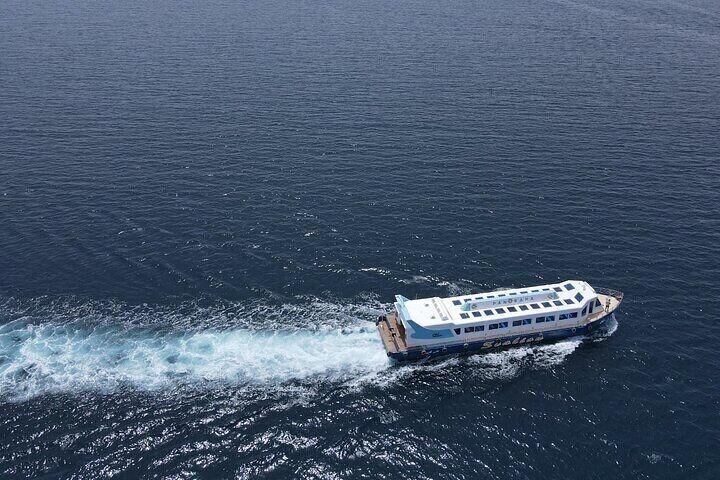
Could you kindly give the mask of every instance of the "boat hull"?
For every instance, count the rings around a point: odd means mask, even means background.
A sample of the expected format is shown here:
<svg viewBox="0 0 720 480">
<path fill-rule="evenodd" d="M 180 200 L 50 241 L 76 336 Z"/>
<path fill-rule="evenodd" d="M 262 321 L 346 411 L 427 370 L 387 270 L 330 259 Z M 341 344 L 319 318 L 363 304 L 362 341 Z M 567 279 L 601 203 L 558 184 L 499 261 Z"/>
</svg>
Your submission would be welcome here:
<svg viewBox="0 0 720 480">
<path fill-rule="evenodd" d="M 436 345 L 420 348 L 415 348 L 394 352 L 388 352 L 388 356 L 397 362 L 416 361 L 423 359 L 455 354 L 464 354 L 493 351 L 520 346 L 551 342 L 571 337 L 588 335 L 604 327 L 612 316 L 612 312 L 592 322 L 582 326 L 508 336 L 472 342 Z"/>
</svg>

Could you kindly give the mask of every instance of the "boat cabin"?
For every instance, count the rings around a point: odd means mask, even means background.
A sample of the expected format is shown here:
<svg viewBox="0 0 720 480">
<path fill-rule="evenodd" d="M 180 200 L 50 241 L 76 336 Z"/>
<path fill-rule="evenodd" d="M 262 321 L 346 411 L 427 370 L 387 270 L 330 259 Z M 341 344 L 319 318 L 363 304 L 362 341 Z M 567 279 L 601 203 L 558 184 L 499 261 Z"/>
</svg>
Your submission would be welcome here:
<svg viewBox="0 0 720 480">
<path fill-rule="evenodd" d="M 487 338 L 569 327 L 579 325 L 595 314 L 604 311 L 603 307 L 594 288 L 584 281 L 570 280 L 561 283 L 525 288 L 502 290 L 486 293 L 443 298 L 436 297 L 412 300 L 397 294 L 394 306 L 398 325 L 407 347 L 455 342 L 476 341 Z"/>
</svg>

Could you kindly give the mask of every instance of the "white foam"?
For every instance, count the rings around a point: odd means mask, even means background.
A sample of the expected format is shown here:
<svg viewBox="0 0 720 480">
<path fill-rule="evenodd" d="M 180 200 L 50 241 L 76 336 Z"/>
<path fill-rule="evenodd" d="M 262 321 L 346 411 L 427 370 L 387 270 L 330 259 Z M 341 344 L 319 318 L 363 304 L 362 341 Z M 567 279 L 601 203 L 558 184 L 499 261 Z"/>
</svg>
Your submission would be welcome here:
<svg viewBox="0 0 720 480">
<path fill-rule="evenodd" d="M 574 337 L 552 343 L 533 346 L 523 346 L 473 357 L 470 362 L 482 368 L 476 370 L 481 377 L 487 379 L 509 379 L 517 376 L 523 368 L 529 367 L 536 369 L 549 368 L 560 364 L 581 345 L 583 339 L 579 337 Z"/>
<path fill-rule="evenodd" d="M 593 341 L 598 342 L 602 341 L 615 333 L 619 326 L 614 314 L 613 313 L 606 323 L 605 327 L 594 334 L 593 335 Z"/>
<path fill-rule="evenodd" d="M 112 390 L 123 385 L 152 389 L 178 383 L 218 381 L 239 384 L 274 384 L 314 377 L 341 379 L 387 368 L 388 360 L 374 328 L 356 327 L 320 332 L 252 332 L 240 329 L 220 331 L 207 330 L 184 334 L 177 332 L 162 332 L 145 329 L 123 329 L 105 326 L 87 329 L 70 324 L 63 325 L 49 324 L 36 325 L 18 322 L 17 328 L 6 324 L 0 332 L 0 394 L 18 398 L 47 393 L 77 390 Z"/>
</svg>

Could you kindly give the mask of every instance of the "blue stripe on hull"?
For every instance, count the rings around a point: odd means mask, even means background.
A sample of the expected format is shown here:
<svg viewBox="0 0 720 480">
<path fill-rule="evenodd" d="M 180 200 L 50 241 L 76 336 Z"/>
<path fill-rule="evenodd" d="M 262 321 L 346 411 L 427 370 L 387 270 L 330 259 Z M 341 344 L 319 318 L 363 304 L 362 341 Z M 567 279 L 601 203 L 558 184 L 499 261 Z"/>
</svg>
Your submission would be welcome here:
<svg viewBox="0 0 720 480">
<path fill-rule="evenodd" d="M 612 315 L 607 315 L 583 327 L 569 328 L 519 335 L 515 335 L 488 340 L 484 340 L 473 342 L 468 342 L 446 345 L 434 345 L 425 349 L 415 349 L 404 352 L 391 353 L 387 354 L 396 361 L 411 361 L 451 354 L 491 351 L 518 346 L 535 344 L 577 336 L 587 335 L 601 328 Z"/>
</svg>

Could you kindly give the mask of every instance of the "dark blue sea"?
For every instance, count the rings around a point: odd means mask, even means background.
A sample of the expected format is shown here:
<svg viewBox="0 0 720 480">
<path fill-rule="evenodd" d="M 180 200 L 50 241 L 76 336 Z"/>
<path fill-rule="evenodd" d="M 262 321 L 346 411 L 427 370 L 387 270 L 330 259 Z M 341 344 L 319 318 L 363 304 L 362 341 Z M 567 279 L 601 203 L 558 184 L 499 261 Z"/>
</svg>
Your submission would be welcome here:
<svg viewBox="0 0 720 480">
<path fill-rule="evenodd" d="M 341 0 L 49 1 L 0 1 L 0 478 L 414 479 L 720 479 L 720 3 L 714 0 L 358 1 Z M 574 278 L 625 292 L 625 301 L 606 335 L 409 365 L 389 365 L 373 321 L 392 306 L 393 296 L 445 296 L 562 281 Z"/>
</svg>

